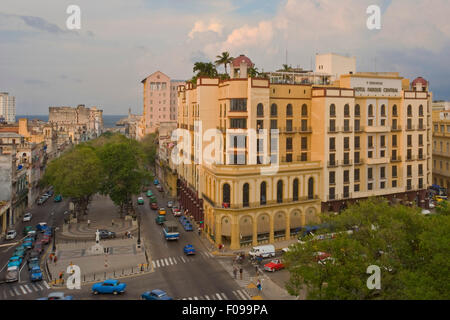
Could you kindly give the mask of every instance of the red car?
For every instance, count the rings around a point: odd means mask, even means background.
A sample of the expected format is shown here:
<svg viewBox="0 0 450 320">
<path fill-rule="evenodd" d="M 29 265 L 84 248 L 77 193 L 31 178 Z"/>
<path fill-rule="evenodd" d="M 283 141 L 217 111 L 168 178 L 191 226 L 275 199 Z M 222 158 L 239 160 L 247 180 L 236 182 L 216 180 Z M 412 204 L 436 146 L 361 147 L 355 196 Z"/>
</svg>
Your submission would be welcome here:
<svg viewBox="0 0 450 320">
<path fill-rule="evenodd" d="M 39 253 L 40 255 L 43 251 L 43 243 L 41 241 L 37 241 L 34 245 L 33 251 Z"/>
<path fill-rule="evenodd" d="M 152 202 L 150 206 L 152 210 L 157 210 L 159 208 L 157 203 L 155 201 L 153 204 Z"/>
<path fill-rule="evenodd" d="M 50 242 L 51 238 L 51 236 L 49 235 L 44 235 L 41 241 L 42 244 L 48 244 Z"/>
<path fill-rule="evenodd" d="M 180 217 L 181 215 L 181 210 L 177 208 L 172 208 L 172 212 L 175 217 Z"/>
<path fill-rule="evenodd" d="M 271 261 L 271 262 L 264 265 L 264 270 L 272 272 L 283 269 L 284 268 L 284 264 L 282 263 L 280 259 L 275 259 Z"/>
<path fill-rule="evenodd" d="M 325 264 L 327 261 L 331 261 L 334 262 L 334 260 L 331 256 L 331 254 L 324 252 L 316 252 L 314 253 L 315 259 L 316 261 L 321 264 Z"/>
</svg>

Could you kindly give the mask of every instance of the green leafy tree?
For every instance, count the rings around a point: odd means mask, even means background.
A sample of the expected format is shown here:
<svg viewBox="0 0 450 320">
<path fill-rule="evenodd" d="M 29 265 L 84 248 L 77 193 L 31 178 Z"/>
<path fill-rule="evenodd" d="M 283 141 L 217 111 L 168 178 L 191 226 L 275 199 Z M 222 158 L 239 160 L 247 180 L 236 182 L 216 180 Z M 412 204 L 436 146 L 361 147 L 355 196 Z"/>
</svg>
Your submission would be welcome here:
<svg viewBox="0 0 450 320">
<path fill-rule="evenodd" d="M 154 133 L 145 136 L 140 142 L 145 159 L 146 159 L 147 165 L 154 166 L 157 152 L 157 142 L 158 136 Z"/>
<path fill-rule="evenodd" d="M 75 212 L 77 217 L 86 215 L 88 205 L 93 195 L 98 192 L 103 178 L 103 170 L 101 162 L 94 149 L 86 144 L 82 144 L 77 146 L 60 157 L 50 162 L 43 177 L 43 182 L 47 185 L 53 185 L 56 194 L 60 194 L 64 197 L 70 198 L 75 205 Z"/>
<path fill-rule="evenodd" d="M 193 72 L 197 72 L 196 75 L 197 79 L 199 77 L 208 77 L 210 78 L 217 77 L 218 73 L 214 64 L 210 62 L 207 63 L 203 62 L 196 62 L 193 68 Z"/>
<path fill-rule="evenodd" d="M 230 56 L 229 52 L 222 52 L 222 54 L 216 56 L 217 60 L 215 62 L 216 66 L 218 66 L 223 65 L 225 70 L 225 74 L 228 74 L 227 69 L 227 65 L 232 63 L 232 62 L 234 58 Z"/>
<path fill-rule="evenodd" d="M 332 240 L 318 240 L 312 236 L 306 237 L 303 243 L 296 244 L 286 255 L 286 264 L 290 273 L 290 279 L 286 287 L 291 294 L 298 295 L 302 290 L 306 290 L 308 299 L 449 299 L 448 277 L 450 264 L 448 235 L 450 230 L 448 216 L 440 215 L 425 217 L 420 213 L 420 209 L 401 206 L 391 206 L 385 200 L 371 199 L 350 207 L 339 215 L 325 216 L 323 220 L 329 226 L 325 233 L 334 232 L 336 238 Z M 366 272 L 369 265 L 378 265 L 381 271 L 381 290 L 368 290 L 366 283 L 369 276 Z M 326 252 L 332 257 L 325 263 L 317 263 L 317 252 Z"/>
</svg>

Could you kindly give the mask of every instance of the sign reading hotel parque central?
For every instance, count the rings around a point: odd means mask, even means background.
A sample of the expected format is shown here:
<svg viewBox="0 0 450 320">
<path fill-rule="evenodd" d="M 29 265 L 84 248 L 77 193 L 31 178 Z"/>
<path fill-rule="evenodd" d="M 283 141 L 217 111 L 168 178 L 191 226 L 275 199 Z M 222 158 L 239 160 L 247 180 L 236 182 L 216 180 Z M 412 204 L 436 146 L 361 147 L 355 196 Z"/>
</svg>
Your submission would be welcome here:
<svg viewBox="0 0 450 320">
<path fill-rule="evenodd" d="M 400 97 L 402 88 L 400 79 L 385 79 L 363 78 L 351 78 L 351 86 L 355 92 L 355 96 L 372 96 L 395 97 Z"/>
</svg>

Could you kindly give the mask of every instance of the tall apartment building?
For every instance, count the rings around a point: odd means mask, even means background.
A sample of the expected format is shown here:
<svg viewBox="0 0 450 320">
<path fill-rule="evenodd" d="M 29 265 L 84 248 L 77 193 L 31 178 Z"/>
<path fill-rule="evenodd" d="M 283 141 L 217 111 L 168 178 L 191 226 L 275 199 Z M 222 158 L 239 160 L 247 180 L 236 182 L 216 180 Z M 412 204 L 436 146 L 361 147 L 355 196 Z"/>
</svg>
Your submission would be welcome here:
<svg viewBox="0 0 450 320">
<path fill-rule="evenodd" d="M 450 190 L 450 166 L 449 168 L 450 160 L 450 103 L 444 103 L 434 103 L 432 117 L 433 125 L 433 183 Z"/>
<path fill-rule="evenodd" d="M 0 117 L 1 121 L 3 121 L 7 123 L 14 123 L 16 120 L 16 112 L 15 97 L 9 95 L 9 94 L 5 92 L 1 93 L 0 91 Z"/>
<path fill-rule="evenodd" d="M 186 83 L 181 80 L 172 80 L 165 74 L 159 71 L 157 71 L 141 81 L 143 85 L 143 117 L 140 125 L 141 129 L 140 132 L 141 138 L 145 135 L 155 132 L 159 127 L 160 122 L 172 121 L 176 122 L 177 118 L 177 86 Z"/>
<path fill-rule="evenodd" d="M 418 205 L 425 206 L 426 187 L 431 184 L 431 95 L 422 81 L 416 80 L 409 87 L 409 81 L 394 73 L 355 73 L 343 75 L 331 85 L 271 83 L 269 79 L 249 78 L 245 69 L 251 63 L 239 56 L 240 66 L 232 64 L 232 79 L 221 81 L 217 79 L 199 78 L 196 87 L 189 83 L 179 87 L 178 102 L 178 128 L 185 130 L 177 143 L 178 155 L 183 160 L 177 165 L 179 195 L 181 203 L 203 227 L 206 234 L 216 243 L 223 243 L 232 249 L 287 239 L 298 234 L 301 226 L 318 221 L 320 212 L 341 210 L 347 203 L 373 196 L 386 196 L 394 203 L 416 201 Z M 213 152 L 213 163 L 204 157 Z M 278 128 L 278 140 L 276 132 L 263 131 Z M 212 149 L 209 141 L 219 142 Z M 335 71 L 339 67 L 326 66 Z"/>
</svg>

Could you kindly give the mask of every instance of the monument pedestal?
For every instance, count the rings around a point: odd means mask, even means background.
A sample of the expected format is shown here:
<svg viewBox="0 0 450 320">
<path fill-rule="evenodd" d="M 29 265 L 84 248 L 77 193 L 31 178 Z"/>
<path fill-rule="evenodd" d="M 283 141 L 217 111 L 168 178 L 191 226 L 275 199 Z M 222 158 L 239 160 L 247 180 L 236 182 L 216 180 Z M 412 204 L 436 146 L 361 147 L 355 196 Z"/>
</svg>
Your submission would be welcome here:
<svg viewBox="0 0 450 320">
<path fill-rule="evenodd" d="M 104 254 L 104 247 L 98 243 L 96 243 L 96 244 L 89 248 L 86 253 L 89 255 L 100 255 Z"/>
</svg>

